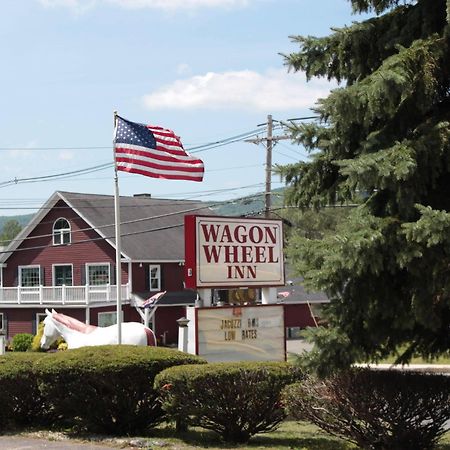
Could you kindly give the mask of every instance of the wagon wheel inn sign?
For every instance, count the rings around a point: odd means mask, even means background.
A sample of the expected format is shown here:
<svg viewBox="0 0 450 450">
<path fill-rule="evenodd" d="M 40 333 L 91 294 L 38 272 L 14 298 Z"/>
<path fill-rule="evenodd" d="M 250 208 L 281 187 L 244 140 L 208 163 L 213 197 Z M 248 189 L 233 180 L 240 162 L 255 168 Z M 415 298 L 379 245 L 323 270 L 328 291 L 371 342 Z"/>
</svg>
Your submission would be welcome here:
<svg viewBox="0 0 450 450">
<path fill-rule="evenodd" d="M 186 287 L 194 289 L 199 288 L 263 287 L 280 286 L 284 285 L 283 240 L 282 220 L 227 217 L 201 216 L 185 216 L 185 277 Z"/>
</svg>

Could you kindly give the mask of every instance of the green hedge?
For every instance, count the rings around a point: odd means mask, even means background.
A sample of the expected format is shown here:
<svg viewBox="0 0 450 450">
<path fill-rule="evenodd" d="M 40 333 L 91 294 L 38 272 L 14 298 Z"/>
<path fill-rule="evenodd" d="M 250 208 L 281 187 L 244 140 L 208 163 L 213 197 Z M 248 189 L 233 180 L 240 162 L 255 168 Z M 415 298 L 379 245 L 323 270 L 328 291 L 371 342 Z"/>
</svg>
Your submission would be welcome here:
<svg viewBox="0 0 450 450">
<path fill-rule="evenodd" d="M 299 370 L 286 363 L 269 363 L 241 362 L 239 363 L 213 363 L 201 366 L 190 365 L 166 369 L 155 377 L 155 388 L 160 391 L 162 406 L 169 418 L 176 421 L 179 428 L 190 425 L 212 430 L 220 435 L 225 442 L 243 443 L 248 441 L 253 434 L 273 430 L 284 418 L 285 414 L 280 402 L 280 391 L 288 384 L 300 379 Z"/>
<path fill-rule="evenodd" d="M 43 401 L 33 371 L 33 366 L 36 361 L 46 357 L 46 354 L 32 353 L 10 353 L 0 356 L 0 432 L 8 431 L 13 428 L 35 424 L 39 424 L 43 422 Z"/>
<path fill-rule="evenodd" d="M 432 449 L 445 431 L 445 424 L 450 418 L 450 376 L 430 373 L 393 370 L 358 369 L 354 368 L 323 380 L 312 377 L 305 378 L 302 382 L 286 387 L 282 395 L 288 413 L 297 419 L 310 421 L 329 433 L 347 440 L 365 449 L 398 449 L 419 450 Z"/>
<path fill-rule="evenodd" d="M 165 348 L 121 345 L 123 346 L 103 346 L 87 347 L 55 353 L 38 361 L 34 367 L 45 404 L 50 405 L 49 411 L 56 423 L 90 431 L 111 434 L 142 433 L 160 422 L 163 415 L 157 393 L 153 388 L 154 377 L 162 370 L 175 365 L 204 363 L 205 361 L 195 356 Z"/>
</svg>

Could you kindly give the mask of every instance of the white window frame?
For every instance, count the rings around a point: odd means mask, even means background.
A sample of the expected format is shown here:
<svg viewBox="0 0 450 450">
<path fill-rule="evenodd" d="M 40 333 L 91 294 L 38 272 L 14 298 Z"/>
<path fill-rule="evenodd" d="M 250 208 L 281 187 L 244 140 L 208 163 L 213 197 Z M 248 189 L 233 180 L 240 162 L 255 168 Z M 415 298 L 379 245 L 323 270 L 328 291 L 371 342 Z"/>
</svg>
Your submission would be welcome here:
<svg viewBox="0 0 450 450">
<path fill-rule="evenodd" d="M 54 221 L 52 231 L 53 240 L 53 244 L 54 246 L 63 245 L 67 245 L 71 244 L 71 226 L 69 220 L 63 217 L 58 218 Z M 59 220 L 64 220 L 68 224 L 68 228 L 63 228 L 56 230 L 55 231 L 55 226 L 58 221 L 61 221 Z M 64 236 L 67 232 L 69 237 L 69 242 L 64 242 Z"/>
<path fill-rule="evenodd" d="M 5 313 L 1 312 L 0 313 L 0 334 L 6 332 L 6 326 Z"/>
<path fill-rule="evenodd" d="M 97 263 L 86 263 L 85 267 L 86 272 L 85 274 L 86 280 L 86 284 L 90 286 L 106 286 L 111 283 L 111 264 L 108 262 L 101 262 Z M 108 266 L 108 282 L 104 284 L 90 284 L 89 269 L 90 267 L 94 267 L 96 266 Z"/>
<path fill-rule="evenodd" d="M 150 292 L 157 292 L 161 291 L 161 265 L 157 264 L 150 264 L 149 267 L 149 288 Z M 152 278 L 152 269 L 156 269 L 157 276 Z M 157 288 L 152 287 L 152 280 L 156 280 L 157 282 Z"/>
<path fill-rule="evenodd" d="M 41 274 L 41 266 L 39 265 L 19 265 L 18 268 L 18 277 L 19 281 L 18 286 L 23 287 L 30 288 L 40 286 L 44 283 L 42 283 Z M 38 270 L 39 278 L 39 282 L 40 283 L 35 286 L 23 286 L 22 283 L 22 270 L 25 269 L 34 269 L 37 268 Z"/>
<path fill-rule="evenodd" d="M 117 323 L 117 312 L 115 311 L 107 311 L 105 312 L 98 312 L 97 319 L 97 323 L 99 327 L 106 327 Z M 110 320 L 106 323 L 109 323 L 109 325 L 101 325 L 101 317 L 112 316 L 110 317 L 114 318 L 114 321 L 112 323 Z M 123 323 L 123 311 L 121 311 L 121 320 Z"/>
<path fill-rule="evenodd" d="M 69 266 L 71 267 L 72 279 L 72 284 L 69 286 L 73 286 L 73 264 L 69 263 L 63 263 L 61 264 L 52 264 L 52 285 L 55 286 L 56 286 L 56 277 L 55 268 L 58 267 L 65 266 Z"/>
<path fill-rule="evenodd" d="M 45 316 L 47 316 L 45 312 L 43 313 L 36 313 L 35 316 L 36 332 L 36 334 L 40 323 L 41 322 L 47 317 Z M 40 317 L 42 317 L 42 320 L 40 320 Z"/>
</svg>

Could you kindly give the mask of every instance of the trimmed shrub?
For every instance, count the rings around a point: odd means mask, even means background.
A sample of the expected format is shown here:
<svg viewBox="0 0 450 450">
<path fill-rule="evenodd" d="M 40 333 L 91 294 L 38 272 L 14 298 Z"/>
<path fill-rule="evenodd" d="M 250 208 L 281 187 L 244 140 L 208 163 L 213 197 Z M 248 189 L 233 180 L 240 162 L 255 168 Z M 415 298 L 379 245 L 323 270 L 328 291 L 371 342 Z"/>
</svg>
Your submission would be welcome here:
<svg viewBox="0 0 450 450">
<path fill-rule="evenodd" d="M 143 433 L 160 422 L 163 415 L 157 393 L 153 388 L 154 377 L 162 370 L 175 365 L 202 363 L 206 362 L 195 356 L 165 348 L 120 345 L 122 346 L 103 346 L 87 347 L 50 354 L 36 364 L 36 372 L 40 382 L 41 391 L 56 423 L 84 430 L 115 435 L 135 433 Z"/>
<path fill-rule="evenodd" d="M 253 434 L 272 430 L 286 417 L 279 400 L 282 388 L 300 378 L 298 370 L 286 363 L 270 363 L 243 362 L 239 363 L 213 363 L 201 366 L 185 366 L 166 369 L 155 378 L 155 388 L 160 391 L 162 406 L 169 418 L 176 421 L 179 429 L 189 425 L 202 427 L 218 433 L 225 442 L 246 443 Z"/>
<path fill-rule="evenodd" d="M 338 436 L 365 449 L 394 449 L 423 450 L 432 449 L 445 431 L 444 426 L 445 422 L 450 419 L 450 377 L 436 374 L 394 370 L 375 370 L 355 368 L 324 380 L 311 377 L 284 389 L 282 396 L 287 412 L 296 419 L 310 421 L 332 435 Z"/>
<path fill-rule="evenodd" d="M 33 339 L 31 346 L 31 351 L 36 352 L 41 352 L 45 351 L 40 347 L 40 341 L 43 334 L 44 327 L 44 323 L 40 322 L 38 326 L 37 332 Z"/>
<path fill-rule="evenodd" d="M 31 347 L 33 340 L 34 336 L 32 334 L 24 333 L 20 333 L 18 334 L 17 334 L 13 337 L 11 345 L 12 351 L 17 352 L 25 352 L 31 349 Z"/>
<path fill-rule="evenodd" d="M 40 424 L 44 422 L 42 403 L 42 399 L 33 370 L 33 364 L 39 359 L 47 356 L 43 354 L 28 353 L 10 353 L 0 356 L 0 431 L 5 431 L 14 428 L 36 424 Z"/>
</svg>

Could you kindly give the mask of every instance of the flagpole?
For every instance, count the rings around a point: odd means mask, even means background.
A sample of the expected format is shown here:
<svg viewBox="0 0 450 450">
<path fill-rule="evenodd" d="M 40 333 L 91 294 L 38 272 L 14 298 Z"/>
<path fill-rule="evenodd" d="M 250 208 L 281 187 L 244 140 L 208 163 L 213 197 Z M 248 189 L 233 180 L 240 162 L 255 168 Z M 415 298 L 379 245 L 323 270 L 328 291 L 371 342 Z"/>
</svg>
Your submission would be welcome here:
<svg viewBox="0 0 450 450">
<path fill-rule="evenodd" d="M 117 129 L 117 111 L 114 111 L 114 132 L 113 149 L 114 171 L 114 199 L 115 221 L 115 232 L 116 254 L 116 288 L 117 302 L 116 306 L 117 326 L 118 330 L 117 337 L 117 344 L 121 345 L 122 341 L 121 311 L 122 313 L 121 290 L 121 244 L 120 221 L 120 201 L 119 194 L 118 175 L 115 151 L 115 140 Z"/>
</svg>

